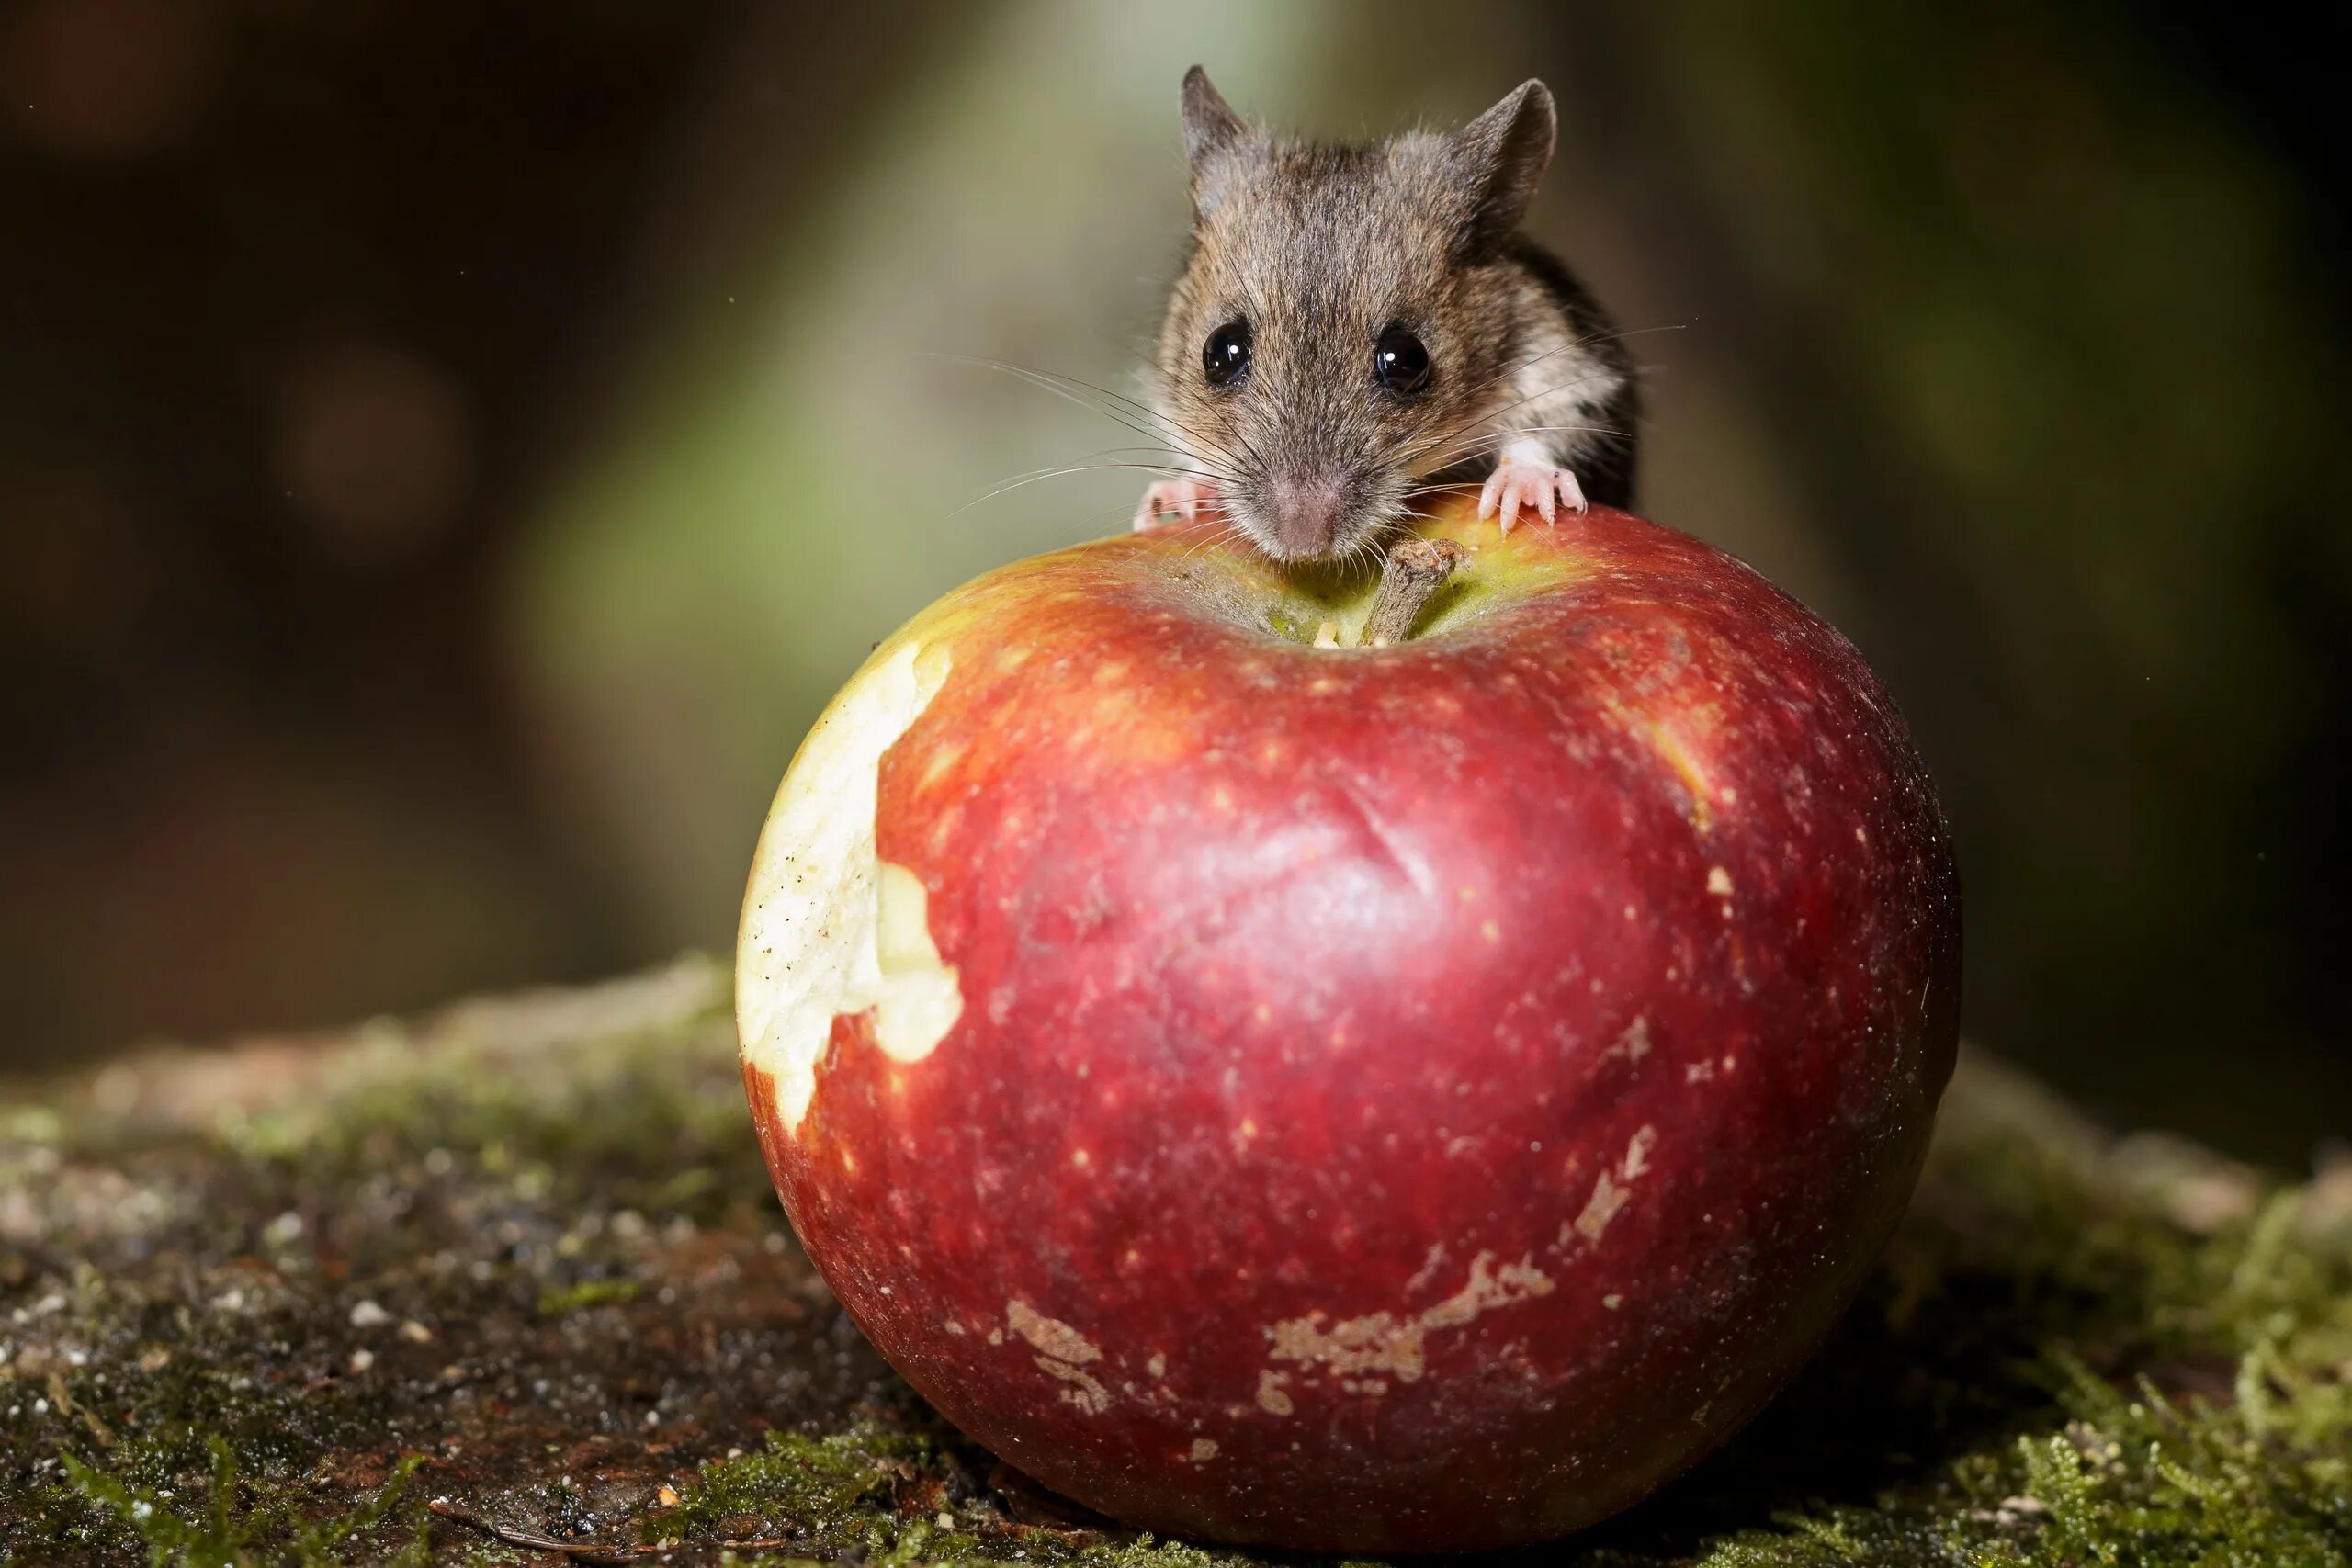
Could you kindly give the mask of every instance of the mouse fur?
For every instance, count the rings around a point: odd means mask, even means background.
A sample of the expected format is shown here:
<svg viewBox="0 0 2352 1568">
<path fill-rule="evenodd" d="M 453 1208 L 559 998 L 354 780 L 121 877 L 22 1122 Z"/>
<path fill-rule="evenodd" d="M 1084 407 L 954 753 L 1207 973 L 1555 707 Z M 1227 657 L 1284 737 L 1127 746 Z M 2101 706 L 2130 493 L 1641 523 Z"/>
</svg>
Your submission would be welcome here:
<svg viewBox="0 0 2352 1568">
<path fill-rule="evenodd" d="M 1189 472 L 1153 487 L 1136 524 L 1213 507 L 1275 559 L 1299 561 L 1368 555 L 1439 488 L 1483 483 L 1481 512 L 1555 517 L 1556 505 L 1628 504 L 1635 461 L 1634 372 L 1615 328 L 1568 267 L 1517 231 L 1553 152 L 1556 122 L 1549 91 L 1530 80 L 1459 131 L 1411 130 L 1372 145 L 1329 145 L 1280 141 L 1243 122 L 1196 65 L 1184 79 L 1182 102 L 1194 227 L 1154 351 L 1153 402 Z M 1426 351 L 1427 384 L 1401 396 L 1375 375 L 1374 355 L 1401 330 Z M 1203 367 L 1209 335 L 1238 321 L 1247 330 L 1247 367 L 1227 385 L 1213 385 Z"/>
</svg>

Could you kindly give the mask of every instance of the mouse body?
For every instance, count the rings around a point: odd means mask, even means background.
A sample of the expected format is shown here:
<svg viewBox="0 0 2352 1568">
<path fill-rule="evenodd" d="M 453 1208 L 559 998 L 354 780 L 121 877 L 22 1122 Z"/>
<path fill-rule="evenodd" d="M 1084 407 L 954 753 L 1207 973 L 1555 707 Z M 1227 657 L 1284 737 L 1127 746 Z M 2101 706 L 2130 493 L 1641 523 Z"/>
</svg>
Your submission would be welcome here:
<svg viewBox="0 0 2352 1568">
<path fill-rule="evenodd" d="M 1549 91 L 1530 80 L 1459 131 L 1409 131 L 1372 145 L 1334 146 L 1283 142 L 1247 125 L 1196 66 L 1185 76 L 1181 101 L 1193 211 L 1192 243 L 1158 336 L 1152 380 L 1154 411 L 1180 464 L 1147 491 L 1135 525 L 1216 513 L 1278 561 L 1367 557 L 1435 491 L 1479 485 L 1481 515 L 1514 522 L 1629 502 L 1635 457 L 1634 371 L 1616 330 L 1566 265 L 1517 231 L 1554 149 L 1556 118 Z"/>
</svg>

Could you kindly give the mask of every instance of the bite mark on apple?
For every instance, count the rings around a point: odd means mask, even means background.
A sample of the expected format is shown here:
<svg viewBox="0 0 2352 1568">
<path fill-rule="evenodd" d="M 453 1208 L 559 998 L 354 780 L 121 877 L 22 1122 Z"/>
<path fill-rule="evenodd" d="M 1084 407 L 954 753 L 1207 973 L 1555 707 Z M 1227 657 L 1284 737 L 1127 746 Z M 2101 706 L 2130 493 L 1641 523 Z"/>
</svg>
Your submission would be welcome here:
<svg viewBox="0 0 2352 1568">
<path fill-rule="evenodd" d="M 904 1064 L 921 1060 L 933 1050 L 961 1015 L 962 1004 L 958 970 L 944 963 L 930 932 L 927 913 L 928 889 L 911 869 L 877 859 L 876 956 L 881 980 L 872 998 L 876 1043 L 892 1060 Z M 865 1010 L 851 1004 L 841 1010 L 852 1013 Z"/>
<path fill-rule="evenodd" d="M 1553 1280 L 1533 1265 L 1532 1255 L 1497 1267 L 1494 1253 L 1481 1250 L 1472 1260 L 1469 1279 L 1458 1292 L 1417 1314 L 1404 1315 L 1385 1311 L 1333 1322 L 1321 1312 L 1283 1321 L 1268 1329 L 1271 1359 L 1327 1368 L 1351 1382 L 1342 1384 L 1349 1392 L 1378 1393 L 1385 1391 L 1385 1383 L 1363 1374 L 1385 1374 L 1403 1383 L 1416 1382 L 1427 1371 L 1427 1339 L 1430 1333 L 1464 1326 L 1485 1313 L 1552 1293 Z M 1261 1377 L 1260 1404 L 1264 1406 L 1267 1383 Z"/>
<path fill-rule="evenodd" d="M 809 732 L 781 786 L 755 857 L 738 950 L 736 1010 L 742 1055 L 774 1079 L 778 1116 L 787 1132 L 797 1134 L 815 1092 L 817 1070 L 837 1017 L 872 1010 L 874 1040 L 891 1059 L 907 1064 L 928 1056 L 961 1015 L 962 998 L 957 970 L 943 963 L 927 927 L 927 889 L 912 871 L 879 859 L 875 827 L 880 759 L 914 724 L 944 684 L 953 662 L 947 649 L 908 642 L 853 679 Z"/>
</svg>

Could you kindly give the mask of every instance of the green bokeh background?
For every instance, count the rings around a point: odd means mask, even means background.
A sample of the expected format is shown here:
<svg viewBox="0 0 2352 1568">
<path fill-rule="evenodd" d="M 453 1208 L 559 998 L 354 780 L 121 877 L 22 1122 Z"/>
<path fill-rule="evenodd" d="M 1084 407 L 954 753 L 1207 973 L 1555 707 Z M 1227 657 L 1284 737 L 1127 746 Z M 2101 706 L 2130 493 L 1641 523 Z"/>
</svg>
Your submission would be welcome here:
<svg viewBox="0 0 2352 1568">
<path fill-rule="evenodd" d="M 0 21 L 0 720 L 28 742 L 0 782 L 0 1063 L 62 1066 L 142 1036 L 295 1026 L 726 942 L 763 804 L 808 720 L 874 640 L 942 590 L 996 563 L 1121 525 L 1139 477 L 1078 473 L 978 501 L 1006 478 L 1131 441 L 1104 419 L 967 361 L 997 358 L 1132 391 L 1185 221 L 1174 88 L 1196 59 L 1244 112 L 1333 137 L 1466 118 L 1532 73 L 1560 97 L 1562 149 L 1532 220 L 1636 333 L 1649 412 L 1642 509 L 1741 554 L 1848 631 L 1896 691 L 1946 794 L 1969 890 L 1968 1029 L 2119 1122 L 2160 1122 L 2284 1165 L 2352 1132 L 2352 1012 L 2343 990 L 2352 591 L 2338 182 L 2318 151 L 2326 62 L 2250 49 L 2256 18 L 2128 6 L 1750 5 L 1112 4 L 352 6 L 36 0 Z"/>
</svg>

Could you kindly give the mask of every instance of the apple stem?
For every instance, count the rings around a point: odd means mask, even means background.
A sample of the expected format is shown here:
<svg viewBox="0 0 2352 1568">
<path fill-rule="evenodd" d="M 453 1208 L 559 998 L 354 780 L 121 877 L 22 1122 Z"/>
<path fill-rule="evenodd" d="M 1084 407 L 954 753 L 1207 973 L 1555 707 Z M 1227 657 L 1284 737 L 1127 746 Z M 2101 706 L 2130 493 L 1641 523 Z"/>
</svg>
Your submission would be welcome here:
<svg viewBox="0 0 2352 1568">
<path fill-rule="evenodd" d="M 1407 640 L 1422 609 L 1451 575 L 1467 552 L 1460 546 L 1445 540 L 1411 537 L 1392 547 L 1385 559 L 1382 575 L 1363 630 L 1362 646 L 1378 649 Z"/>
</svg>

